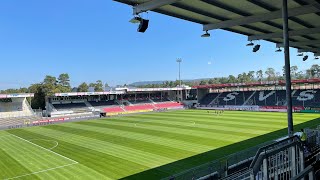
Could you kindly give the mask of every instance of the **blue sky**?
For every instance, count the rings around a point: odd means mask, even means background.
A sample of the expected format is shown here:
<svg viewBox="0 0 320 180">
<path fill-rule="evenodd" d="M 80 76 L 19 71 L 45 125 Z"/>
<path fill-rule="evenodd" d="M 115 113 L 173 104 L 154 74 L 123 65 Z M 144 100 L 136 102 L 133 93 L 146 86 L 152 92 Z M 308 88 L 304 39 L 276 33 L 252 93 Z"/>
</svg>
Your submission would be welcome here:
<svg viewBox="0 0 320 180">
<path fill-rule="evenodd" d="M 247 37 L 220 30 L 211 31 L 212 38 L 208 39 L 200 38 L 202 27 L 197 24 L 155 13 L 149 13 L 144 16 L 150 19 L 150 26 L 145 34 L 137 33 L 136 26 L 127 22 L 132 16 L 132 11 L 130 7 L 110 0 L 56 0 L 52 1 L 44 0 L 1 0 L 0 5 L 0 61 L 1 65 L 0 78 L 0 89 L 22 87 L 34 83 L 40 82 L 47 74 L 57 76 L 61 73 L 70 73 L 72 85 L 76 86 L 82 82 L 92 82 L 99 79 L 113 85 L 149 80 L 174 80 L 178 78 L 176 58 L 180 56 L 183 60 L 182 67 L 182 78 L 186 79 L 216 77 L 232 74 L 236 75 L 244 71 L 264 69 L 271 66 L 280 72 L 284 62 L 282 53 L 275 53 L 275 44 L 261 41 L 262 47 L 258 53 L 252 53 L 251 48 L 245 47 Z M 296 49 L 291 49 L 292 65 L 297 65 L 302 71 L 318 62 L 312 59 L 302 63 L 301 57 L 296 57 Z M 207 62 L 212 62 L 211 66 Z"/>
</svg>

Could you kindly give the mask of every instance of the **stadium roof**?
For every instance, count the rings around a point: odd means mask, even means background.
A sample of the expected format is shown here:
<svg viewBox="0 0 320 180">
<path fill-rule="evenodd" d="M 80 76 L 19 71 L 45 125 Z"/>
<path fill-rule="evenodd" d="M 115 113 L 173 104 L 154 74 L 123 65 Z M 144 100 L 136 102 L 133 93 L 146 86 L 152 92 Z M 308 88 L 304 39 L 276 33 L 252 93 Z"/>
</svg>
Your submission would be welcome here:
<svg viewBox="0 0 320 180">
<path fill-rule="evenodd" d="M 257 82 L 241 83 L 237 83 L 219 84 L 215 84 L 203 85 L 195 86 L 192 88 L 202 89 L 215 88 L 219 88 L 236 87 L 240 87 L 257 86 L 271 86 L 278 85 L 283 86 L 285 85 L 285 81 L 284 80 L 281 80 L 277 81 L 267 81 Z M 292 84 L 319 84 L 320 82 L 320 78 L 316 78 L 314 79 L 294 80 L 292 80 Z"/>
<path fill-rule="evenodd" d="M 283 46 L 283 35 L 282 26 L 283 22 L 282 15 L 282 0 L 114 0 L 119 2 L 134 6 L 133 10 L 133 14 L 137 14 L 148 11 L 152 11 L 178 18 L 197 23 L 203 25 L 203 31 L 207 30 L 222 29 L 240 34 L 247 35 L 249 41 L 254 40 L 265 40 L 273 42 L 279 47 Z M 298 48 L 299 52 L 312 52 L 316 55 L 320 56 L 320 0 L 288 0 L 288 6 L 290 46 Z"/>
</svg>

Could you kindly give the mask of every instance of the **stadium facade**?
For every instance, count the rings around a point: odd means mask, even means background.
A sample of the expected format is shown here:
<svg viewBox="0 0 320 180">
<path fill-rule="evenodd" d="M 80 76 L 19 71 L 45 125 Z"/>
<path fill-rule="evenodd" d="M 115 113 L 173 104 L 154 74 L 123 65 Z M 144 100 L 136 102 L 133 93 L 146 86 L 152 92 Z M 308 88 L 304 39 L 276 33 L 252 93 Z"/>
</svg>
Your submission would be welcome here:
<svg viewBox="0 0 320 180">
<path fill-rule="evenodd" d="M 239 83 L 212 85 L 197 86 L 199 102 L 199 109 L 216 109 L 239 110 L 266 111 L 287 112 L 286 90 L 284 81 L 270 81 L 268 82 Z M 293 109 L 296 113 L 298 111 L 307 112 L 319 112 L 320 108 L 320 79 L 309 79 L 307 80 L 296 80 L 292 81 L 292 97 Z"/>
<path fill-rule="evenodd" d="M 5 128 L 11 128 L 52 123 L 109 116 L 120 115 L 177 109 L 189 108 L 206 109 L 241 110 L 252 111 L 268 111 L 287 112 L 287 104 L 285 94 L 285 85 L 284 81 L 269 81 L 267 82 L 239 83 L 204 85 L 190 87 L 186 86 L 171 88 L 116 88 L 115 90 L 103 92 L 81 92 L 57 93 L 53 96 L 46 98 L 46 110 L 39 114 L 32 110 L 26 98 L 33 98 L 34 94 L 4 94 L 0 95 L 0 127 Z M 292 81 L 292 86 L 293 110 L 296 112 L 312 112 L 316 113 L 320 111 L 320 79 L 309 79 L 305 80 L 296 80 Z"/>
</svg>

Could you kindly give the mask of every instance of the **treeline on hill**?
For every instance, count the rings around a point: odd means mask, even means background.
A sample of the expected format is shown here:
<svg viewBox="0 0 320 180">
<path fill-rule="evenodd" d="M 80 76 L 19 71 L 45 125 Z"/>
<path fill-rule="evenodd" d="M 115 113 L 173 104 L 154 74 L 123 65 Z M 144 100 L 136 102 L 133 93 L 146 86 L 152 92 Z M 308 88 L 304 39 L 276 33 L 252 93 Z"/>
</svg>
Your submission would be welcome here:
<svg viewBox="0 0 320 180">
<path fill-rule="evenodd" d="M 212 78 L 204 80 L 192 81 L 185 81 L 181 83 L 190 86 L 204 85 L 213 84 L 239 83 L 250 82 L 271 81 L 280 80 L 284 80 L 285 78 L 285 71 L 283 66 L 282 72 L 276 72 L 275 69 L 271 68 L 267 68 L 265 71 L 261 70 L 257 71 L 249 71 L 248 73 L 244 72 L 236 76 L 232 75 L 230 75 L 227 77 L 220 77 Z M 320 67 L 318 64 L 314 64 L 308 69 L 304 71 L 299 71 L 298 67 L 296 66 L 292 66 L 291 69 L 291 76 L 293 80 L 296 79 L 301 79 L 320 78 Z M 137 86 L 141 88 L 164 87 L 175 87 L 179 85 L 179 81 L 166 81 L 162 84 L 150 84 L 139 86 Z"/>
<path fill-rule="evenodd" d="M 103 89 L 109 87 L 107 83 L 105 85 L 101 80 L 97 80 L 96 82 L 88 84 L 84 82 L 77 87 L 72 88 L 70 84 L 70 78 L 68 73 L 64 73 L 56 77 L 47 75 L 42 82 L 34 84 L 27 88 L 1 90 L 0 94 L 27 93 L 34 93 L 35 95 L 32 101 L 31 105 L 33 109 L 45 109 L 45 97 L 54 95 L 54 93 L 77 92 L 88 92 L 90 87 L 97 92 L 105 90 Z M 277 72 L 272 68 L 267 68 L 266 71 L 261 70 L 257 71 L 249 71 L 248 73 L 244 72 L 237 76 L 229 75 L 228 77 L 224 77 L 212 78 L 207 80 L 193 81 L 183 82 L 182 84 L 191 86 L 200 85 L 213 84 L 236 83 L 264 81 L 284 80 L 284 72 Z M 299 79 L 320 78 L 320 66 L 316 64 L 305 71 L 299 71 L 297 66 L 292 66 L 291 71 L 292 79 Z M 174 81 L 166 81 L 162 84 L 150 84 L 136 87 L 146 88 L 167 87 L 175 87 L 180 84 L 178 80 Z"/>
<path fill-rule="evenodd" d="M 64 93 L 73 91 L 76 92 L 88 92 L 90 87 L 91 87 L 96 91 L 102 91 L 104 90 L 104 86 L 108 88 L 108 84 L 103 85 L 102 81 L 100 80 L 99 80 L 94 83 L 87 84 L 85 82 L 79 85 L 78 87 L 72 88 L 70 84 L 70 78 L 68 73 L 63 73 L 58 76 L 58 78 L 53 76 L 47 75 L 42 82 L 34 84 L 33 84 L 27 88 L 12 89 L 2 90 L 1 89 L 0 94 L 26 93 L 34 93 L 35 95 L 33 99 L 32 100 L 31 105 L 33 109 L 45 109 L 45 97 L 54 95 L 56 93 Z"/>
</svg>

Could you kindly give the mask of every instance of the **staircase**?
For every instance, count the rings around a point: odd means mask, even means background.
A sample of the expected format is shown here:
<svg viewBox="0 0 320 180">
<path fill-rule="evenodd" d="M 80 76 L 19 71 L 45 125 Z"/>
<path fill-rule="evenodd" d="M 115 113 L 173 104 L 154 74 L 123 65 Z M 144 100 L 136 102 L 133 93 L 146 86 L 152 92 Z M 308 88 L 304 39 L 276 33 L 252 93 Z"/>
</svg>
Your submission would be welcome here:
<svg viewBox="0 0 320 180">
<path fill-rule="evenodd" d="M 248 105 L 246 104 L 250 101 L 248 100 L 252 100 L 250 99 L 255 95 L 256 91 L 254 91 L 250 97 L 245 101 L 243 105 Z"/>
<path fill-rule="evenodd" d="M 96 111 L 96 110 L 88 101 L 84 101 L 85 104 L 88 108 L 89 109 L 92 111 Z"/>
<path fill-rule="evenodd" d="M 212 100 L 209 104 L 210 105 L 211 105 L 220 97 L 222 93 L 219 94 L 219 95 Z"/>
</svg>

